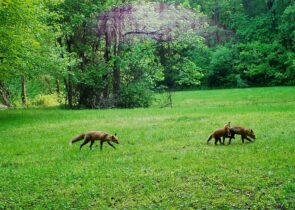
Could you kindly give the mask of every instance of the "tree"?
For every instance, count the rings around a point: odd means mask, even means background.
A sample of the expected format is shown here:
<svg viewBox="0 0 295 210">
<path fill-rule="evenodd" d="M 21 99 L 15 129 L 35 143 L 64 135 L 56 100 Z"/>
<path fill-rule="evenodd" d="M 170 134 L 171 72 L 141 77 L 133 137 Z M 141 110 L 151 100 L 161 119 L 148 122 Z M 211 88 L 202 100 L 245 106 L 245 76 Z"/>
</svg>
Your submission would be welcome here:
<svg viewBox="0 0 295 210">
<path fill-rule="evenodd" d="M 78 64 L 69 68 L 69 74 L 65 81 L 68 94 L 68 102 L 71 108 L 76 103 L 77 105 L 91 108 L 102 107 L 113 107 L 120 97 L 122 77 L 127 73 L 122 74 L 119 62 L 124 54 L 124 50 L 123 46 L 125 42 L 131 43 L 140 42 L 146 39 L 152 39 L 161 42 L 169 42 L 186 33 L 186 31 L 193 29 L 195 33 L 205 25 L 201 15 L 179 6 L 160 3 L 128 4 L 120 6 L 108 10 L 109 0 L 103 4 L 97 1 L 79 1 L 79 9 L 76 1 L 66 1 L 58 6 L 58 13 L 64 17 L 61 21 L 63 33 L 59 40 L 60 45 L 66 46 L 68 52 L 76 57 Z M 130 61 L 135 63 L 131 65 L 137 65 L 134 59 Z M 97 15 L 97 20 L 93 18 Z M 95 25 L 96 31 L 93 30 Z"/>
<path fill-rule="evenodd" d="M 42 5 L 42 1 L 35 1 L 25 0 L 20 2 L 12 1 L 2 1 L 0 9 L 0 35 L 1 35 L 0 50 L 1 63 L 0 70 L 0 77 L 2 89 L 2 95 L 9 92 L 8 87 L 4 82 L 14 77 L 19 77 L 21 81 L 21 93 L 23 106 L 27 106 L 26 80 L 45 73 L 62 70 L 64 63 L 59 54 L 59 49 L 54 45 L 55 39 L 55 35 L 54 28 L 49 26 L 46 19 L 50 14 Z M 7 94 L 3 98 L 6 103 L 9 98 Z"/>
</svg>

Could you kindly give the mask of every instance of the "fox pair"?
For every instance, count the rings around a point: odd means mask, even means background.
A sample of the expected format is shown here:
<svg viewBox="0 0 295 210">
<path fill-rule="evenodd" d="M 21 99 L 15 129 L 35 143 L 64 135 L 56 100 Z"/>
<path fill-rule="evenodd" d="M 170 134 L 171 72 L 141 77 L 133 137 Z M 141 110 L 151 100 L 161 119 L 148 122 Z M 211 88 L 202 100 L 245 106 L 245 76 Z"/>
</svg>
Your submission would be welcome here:
<svg viewBox="0 0 295 210">
<path fill-rule="evenodd" d="M 243 144 L 245 139 L 251 142 L 253 141 L 250 138 L 254 139 L 256 139 L 254 132 L 252 129 L 246 128 L 239 126 L 230 127 L 230 122 L 226 124 L 225 124 L 223 128 L 216 129 L 209 137 L 207 141 L 207 144 L 213 138 L 215 139 L 215 143 L 216 145 L 218 141 L 220 144 L 224 144 L 225 140 L 225 138 L 229 138 L 229 144 L 230 144 L 232 139 L 235 139 L 235 134 L 241 135 L 242 142 Z M 222 141 L 221 139 L 222 136 Z M 247 137 L 251 137 L 249 138 Z"/>
</svg>

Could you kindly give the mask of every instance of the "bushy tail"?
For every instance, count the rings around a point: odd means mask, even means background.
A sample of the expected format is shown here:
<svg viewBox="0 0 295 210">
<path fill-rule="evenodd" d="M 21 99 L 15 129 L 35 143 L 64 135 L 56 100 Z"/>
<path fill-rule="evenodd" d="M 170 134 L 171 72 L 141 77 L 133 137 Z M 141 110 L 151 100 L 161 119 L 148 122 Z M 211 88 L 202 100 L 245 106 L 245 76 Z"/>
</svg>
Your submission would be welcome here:
<svg viewBox="0 0 295 210">
<path fill-rule="evenodd" d="M 80 135 L 72 139 L 69 143 L 70 145 L 74 143 L 83 139 L 84 139 L 85 135 L 86 134 L 80 134 Z"/>
<path fill-rule="evenodd" d="M 211 139 L 212 139 L 213 135 L 212 133 L 208 138 L 207 143 L 208 144 Z"/>
</svg>

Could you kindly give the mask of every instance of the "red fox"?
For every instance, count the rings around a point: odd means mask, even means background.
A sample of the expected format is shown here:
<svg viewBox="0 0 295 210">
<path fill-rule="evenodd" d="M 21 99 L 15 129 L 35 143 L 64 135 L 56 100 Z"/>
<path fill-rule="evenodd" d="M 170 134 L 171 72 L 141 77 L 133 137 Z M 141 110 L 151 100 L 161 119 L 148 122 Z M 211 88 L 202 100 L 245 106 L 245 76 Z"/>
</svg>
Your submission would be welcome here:
<svg viewBox="0 0 295 210">
<path fill-rule="evenodd" d="M 235 127 L 231 127 L 230 130 L 231 134 L 229 138 L 229 144 L 231 143 L 231 139 L 234 138 L 235 134 L 237 134 L 241 135 L 242 141 L 242 143 L 244 143 L 244 139 L 246 139 L 251 142 L 253 141 L 246 136 L 248 136 L 254 139 L 256 139 L 256 137 L 253 130 L 248 128 L 246 128 L 239 126 L 233 126 Z M 223 142 L 224 144 L 224 139 Z"/>
<path fill-rule="evenodd" d="M 91 150 L 94 143 L 94 141 L 99 140 L 100 142 L 100 150 L 102 150 L 103 144 L 105 142 L 106 142 L 112 147 L 115 149 L 116 149 L 114 145 L 110 143 L 113 142 L 119 144 L 119 140 L 117 136 L 116 135 L 112 135 L 99 131 L 92 131 L 85 134 L 81 134 L 70 141 L 70 144 L 72 144 L 76 142 L 84 139 L 84 141 L 80 146 L 80 150 L 81 150 L 83 146 L 89 142 L 91 142 L 90 144 L 90 148 Z"/>
<path fill-rule="evenodd" d="M 230 137 L 231 135 L 230 126 L 230 122 L 228 122 L 228 123 L 224 125 L 224 128 L 220 128 L 215 130 L 209 137 L 207 141 L 207 145 L 211 139 L 214 138 L 215 140 L 215 144 L 217 144 L 218 140 L 220 144 L 224 144 L 225 137 Z M 223 142 L 221 141 L 221 137 L 223 137 Z"/>
</svg>

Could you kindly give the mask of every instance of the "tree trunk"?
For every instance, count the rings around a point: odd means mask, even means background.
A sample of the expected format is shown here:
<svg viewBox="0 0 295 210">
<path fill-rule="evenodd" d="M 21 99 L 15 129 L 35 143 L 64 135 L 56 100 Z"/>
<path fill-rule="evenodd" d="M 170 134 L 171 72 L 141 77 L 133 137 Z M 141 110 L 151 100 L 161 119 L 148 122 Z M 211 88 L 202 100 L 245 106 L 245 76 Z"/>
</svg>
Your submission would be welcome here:
<svg viewBox="0 0 295 210">
<path fill-rule="evenodd" d="M 114 67 L 113 72 L 113 93 L 114 95 L 118 95 L 120 91 L 120 69 L 116 63 L 115 69 Z"/>
<path fill-rule="evenodd" d="M 73 84 L 71 79 L 71 75 L 69 74 L 68 76 L 68 80 L 64 79 L 65 81 L 66 88 L 67 94 L 68 107 L 71 108 L 73 108 L 73 99 L 74 93 Z M 67 50 L 70 54 L 72 51 L 72 47 L 71 49 L 72 41 L 72 37 L 70 36 L 71 37 L 66 36 L 65 39 L 66 44 L 67 48 Z M 68 72 L 71 72 L 72 71 L 71 67 L 69 67 Z"/>
<path fill-rule="evenodd" d="M 68 101 L 68 106 L 69 108 L 73 108 L 73 85 L 69 77 L 67 81 L 66 78 L 64 80 L 66 88 L 67 93 L 66 98 L 67 103 Z"/>
<path fill-rule="evenodd" d="M 22 105 L 23 107 L 27 107 L 27 98 L 26 85 L 26 81 L 25 76 L 21 76 L 21 86 L 22 90 L 21 93 Z"/>
<path fill-rule="evenodd" d="M 118 95 L 120 91 L 120 70 L 119 65 L 117 60 L 116 58 L 115 65 L 115 66 L 113 70 L 113 93 L 114 97 L 118 96 Z M 116 42 L 114 49 L 114 53 L 116 57 L 117 56 L 119 55 L 119 45 L 118 47 Z"/>
<path fill-rule="evenodd" d="M 108 74 L 104 76 L 103 77 L 103 81 L 106 83 L 102 93 L 104 99 L 107 99 L 109 95 L 109 80 L 108 82 L 109 78 L 109 75 Z"/>
<path fill-rule="evenodd" d="M 59 79 L 56 79 L 56 91 L 59 96 L 60 93 L 60 83 Z"/>
<path fill-rule="evenodd" d="M 5 86 L 4 81 L 0 81 L 0 90 L 2 98 L 3 104 L 8 107 L 11 107 L 10 99 L 9 99 L 10 97 L 9 90 L 7 90 Z"/>
<path fill-rule="evenodd" d="M 273 29 L 275 33 L 277 33 L 277 29 L 276 25 L 277 27 L 276 20 L 276 12 L 274 8 L 273 7 L 275 2 L 273 1 L 275 0 L 268 0 L 267 3 L 266 1 L 268 10 L 272 15 L 271 23 L 272 25 L 272 29 Z"/>
<path fill-rule="evenodd" d="M 104 54 L 105 62 L 108 63 L 109 63 L 110 59 L 110 50 L 111 46 L 110 39 L 107 35 L 106 33 L 105 38 L 105 50 Z M 109 74 L 107 71 L 106 75 L 103 76 L 103 79 L 105 83 L 105 86 L 103 90 L 103 98 L 106 99 L 108 98 L 109 94 Z"/>
<path fill-rule="evenodd" d="M 69 107 L 72 108 L 73 108 L 73 85 L 71 81 L 69 81 L 69 86 L 68 97 Z"/>
<path fill-rule="evenodd" d="M 220 10 L 219 5 L 215 7 L 213 16 L 213 20 L 215 25 L 218 26 L 220 25 Z M 216 41 L 215 45 L 220 44 L 220 38 L 218 29 L 219 28 L 215 29 L 215 37 Z"/>
<path fill-rule="evenodd" d="M 266 5 L 267 3 L 267 7 L 269 11 L 272 10 L 274 4 L 274 0 L 267 0 Z"/>
</svg>

